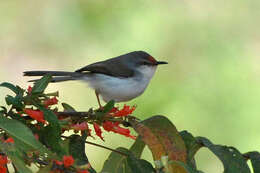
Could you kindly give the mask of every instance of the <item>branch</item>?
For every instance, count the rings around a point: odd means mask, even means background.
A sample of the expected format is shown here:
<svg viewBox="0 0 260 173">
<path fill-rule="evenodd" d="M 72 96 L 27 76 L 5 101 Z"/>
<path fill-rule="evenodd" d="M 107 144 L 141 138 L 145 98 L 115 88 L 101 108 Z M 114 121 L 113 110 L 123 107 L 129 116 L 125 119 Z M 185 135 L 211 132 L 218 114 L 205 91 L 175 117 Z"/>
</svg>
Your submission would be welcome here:
<svg viewBox="0 0 260 173">
<path fill-rule="evenodd" d="M 67 116 L 67 117 L 71 116 L 74 117 L 72 116 L 77 117 L 83 117 L 94 118 L 96 117 L 95 114 L 92 109 L 87 112 L 83 112 L 69 111 L 59 112 L 55 112 L 56 115 L 61 116 Z"/>
</svg>

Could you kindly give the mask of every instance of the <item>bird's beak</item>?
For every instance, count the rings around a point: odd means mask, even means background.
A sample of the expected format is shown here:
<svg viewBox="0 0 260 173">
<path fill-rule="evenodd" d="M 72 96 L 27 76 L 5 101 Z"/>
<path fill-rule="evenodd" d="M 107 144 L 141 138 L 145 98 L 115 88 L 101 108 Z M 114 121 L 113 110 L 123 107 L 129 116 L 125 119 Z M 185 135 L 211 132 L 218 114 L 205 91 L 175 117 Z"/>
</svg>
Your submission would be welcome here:
<svg viewBox="0 0 260 173">
<path fill-rule="evenodd" d="M 157 65 L 164 64 L 168 64 L 168 62 L 162 61 L 157 61 Z"/>
</svg>

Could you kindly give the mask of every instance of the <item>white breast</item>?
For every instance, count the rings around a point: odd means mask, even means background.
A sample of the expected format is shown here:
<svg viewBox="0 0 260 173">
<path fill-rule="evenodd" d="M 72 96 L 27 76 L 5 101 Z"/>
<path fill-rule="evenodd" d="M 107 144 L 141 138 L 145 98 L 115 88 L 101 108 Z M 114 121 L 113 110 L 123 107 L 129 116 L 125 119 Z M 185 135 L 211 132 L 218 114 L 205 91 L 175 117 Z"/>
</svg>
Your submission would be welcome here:
<svg viewBox="0 0 260 173">
<path fill-rule="evenodd" d="M 105 102 L 107 102 L 111 100 L 115 100 L 117 102 L 121 102 L 128 101 L 142 94 L 148 85 L 156 70 L 156 67 L 146 66 L 141 66 L 134 77 L 124 78 L 119 78 L 101 74 L 93 74 L 90 76 L 86 76 L 83 80 L 89 83 L 89 86 L 98 92 L 102 97 Z"/>
</svg>

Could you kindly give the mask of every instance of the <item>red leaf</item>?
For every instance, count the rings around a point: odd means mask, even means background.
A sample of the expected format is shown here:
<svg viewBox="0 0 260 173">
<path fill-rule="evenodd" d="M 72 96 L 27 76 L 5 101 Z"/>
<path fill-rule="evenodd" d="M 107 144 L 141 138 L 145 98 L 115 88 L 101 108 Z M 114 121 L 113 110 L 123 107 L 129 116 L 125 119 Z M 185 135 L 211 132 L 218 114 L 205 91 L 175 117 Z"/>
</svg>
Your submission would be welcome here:
<svg viewBox="0 0 260 173">
<path fill-rule="evenodd" d="M 178 131 L 174 125 L 169 119 L 164 116 L 154 116 L 140 122 L 135 120 L 130 120 L 130 122 L 132 126 L 135 130 L 142 138 L 142 139 L 147 145 L 151 151 L 153 156 L 154 160 L 159 160 L 164 156 L 168 156 L 170 160 L 176 161 L 180 161 L 185 163 L 187 159 L 187 153 L 184 141 L 183 140 Z M 175 165 L 174 171 L 175 169 L 178 173 L 177 169 L 183 170 L 184 169 L 180 167 L 182 166 L 177 166 Z"/>
</svg>

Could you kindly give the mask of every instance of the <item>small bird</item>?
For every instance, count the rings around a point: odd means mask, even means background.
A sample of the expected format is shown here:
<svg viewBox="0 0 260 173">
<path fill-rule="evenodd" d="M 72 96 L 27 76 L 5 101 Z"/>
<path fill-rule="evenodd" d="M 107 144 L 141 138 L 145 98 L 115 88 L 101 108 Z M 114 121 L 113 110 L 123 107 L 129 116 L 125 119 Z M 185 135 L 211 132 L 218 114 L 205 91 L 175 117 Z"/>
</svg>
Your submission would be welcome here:
<svg viewBox="0 0 260 173">
<path fill-rule="evenodd" d="M 158 65 L 163 64 L 169 64 L 164 61 L 159 61 L 155 60 L 152 56 L 147 53 L 143 51 L 135 51 L 123 55 L 102 61 L 91 64 L 79 69 L 74 72 L 60 71 L 25 71 L 23 76 L 42 76 L 46 74 L 49 74 L 53 76 L 52 82 L 60 82 L 74 80 L 81 80 L 87 82 L 91 88 L 95 90 L 95 92 L 98 102 L 99 106 L 102 107 L 100 101 L 99 96 L 100 94 L 105 102 L 112 100 L 116 102 L 123 102 L 131 100 L 139 96 L 144 92 L 148 85 L 156 70 Z"/>
</svg>

